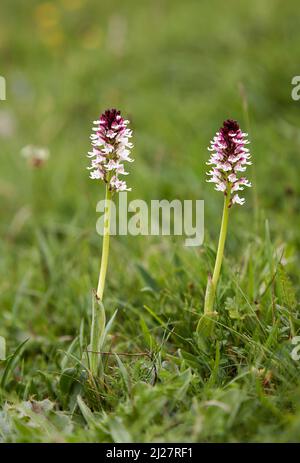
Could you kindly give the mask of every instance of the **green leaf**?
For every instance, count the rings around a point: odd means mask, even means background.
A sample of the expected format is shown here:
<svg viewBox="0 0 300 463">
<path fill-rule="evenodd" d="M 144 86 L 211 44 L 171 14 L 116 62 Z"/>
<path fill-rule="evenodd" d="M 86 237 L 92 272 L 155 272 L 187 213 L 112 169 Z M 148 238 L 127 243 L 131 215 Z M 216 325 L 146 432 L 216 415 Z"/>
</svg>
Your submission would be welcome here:
<svg viewBox="0 0 300 463">
<path fill-rule="evenodd" d="M 63 394 L 67 394 L 69 393 L 73 383 L 77 380 L 78 372 L 76 368 L 67 368 L 65 369 L 64 369 L 60 377 L 59 381 L 59 385 L 61 390 Z"/>
<path fill-rule="evenodd" d="M 148 286 L 155 292 L 158 292 L 160 288 L 157 282 L 144 267 L 139 264 L 137 264 L 137 266 L 143 279 Z"/>
<path fill-rule="evenodd" d="M 0 336 L 0 360 L 5 360 L 6 358 L 6 341 L 4 337 Z"/>
<path fill-rule="evenodd" d="M 78 395 L 77 398 L 77 403 L 82 414 L 86 422 L 89 426 L 94 427 L 96 426 L 96 421 L 90 409 L 85 403 L 80 395 Z"/>
<path fill-rule="evenodd" d="M 7 362 L 2 378 L 1 383 L 1 388 L 3 388 L 4 389 L 9 377 L 13 371 L 15 366 L 19 359 L 22 353 L 23 348 L 29 339 L 30 338 L 28 338 L 20 344 L 18 346 L 14 353 L 6 360 Z"/>
<path fill-rule="evenodd" d="M 162 327 L 167 328 L 167 324 L 154 312 L 151 308 L 146 305 L 144 305 L 144 307 L 148 312 Z"/>
<path fill-rule="evenodd" d="M 74 352 L 78 344 L 78 342 L 79 340 L 77 336 L 71 343 L 66 352 L 65 352 L 61 362 L 61 368 L 62 370 L 66 369 L 68 361 L 69 361 L 70 355 L 71 354 Z"/>
<path fill-rule="evenodd" d="M 128 393 L 129 395 L 131 391 L 131 381 L 128 373 L 126 368 L 121 360 L 117 354 L 115 352 L 115 355 L 118 365 L 121 375 L 123 379 L 124 384 Z"/>
<path fill-rule="evenodd" d="M 95 376 L 97 375 L 99 366 L 101 361 L 100 351 L 103 344 L 103 340 L 105 333 L 105 326 L 106 322 L 105 311 L 104 307 L 101 301 L 97 299 L 94 294 L 92 297 L 92 320 L 91 329 L 90 354 L 90 366 L 92 374 Z"/>
<path fill-rule="evenodd" d="M 119 443 L 132 443 L 132 438 L 127 429 L 124 425 L 121 418 L 119 417 L 111 417 L 108 422 L 110 432 L 114 442 Z"/>
</svg>

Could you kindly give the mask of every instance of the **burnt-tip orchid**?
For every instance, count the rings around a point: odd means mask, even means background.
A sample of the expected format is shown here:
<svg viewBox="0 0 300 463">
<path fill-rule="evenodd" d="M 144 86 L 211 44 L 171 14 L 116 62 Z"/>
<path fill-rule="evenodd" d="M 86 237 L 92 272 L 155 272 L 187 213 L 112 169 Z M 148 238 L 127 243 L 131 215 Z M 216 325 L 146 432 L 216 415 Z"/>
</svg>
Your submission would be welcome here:
<svg viewBox="0 0 300 463">
<path fill-rule="evenodd" d="M 205 297 L 204 308 L 204 314 L 200 319 L 198 325 L 197 332 L 211 327 L 211 318 L 218 314 L 214 310 L 214 301 L 222 263 L 227 232 L 229 212 L 230 208 L 235 204 L 243 205 L 245 202 L 245 198 L 239 196 L 238 192 L 244 190 L 244 187 L 251 187 L 251 183 L 241 173 L 246 171 L 247 166 L 251 164 L 250 157 L 250 152 L 247 146 L 249 142 L 247 138 L 248 134 L 242 131 L 237 121 L 228 118 L 223 124 L 212 140 L 208 149 L 211 153 L 210 158 L 207 164 L 211 166 L 211 170 L 206 174 L 210 177 L 207 181 L 215 184 L 215 190 L 220 191 L 224 194 L 224 206 L 217 252 L 213 275 L 209 275 L 208 280 Z"/>
<path fill-rule="evenodd" d="M 133 145 L 130 141 L 133 132 L 128 127 L 129 121 L 124 119 L 119 111 L 115 109 L 107 109 L 94 123 L 93 132 L 90 137 L 92 148 L 88 153 L 90 161 L 90 178 L 103 181 L 106 185 L 106 189 L 104 215 L 104 225 L 102 245 L 102 253 L 99 277 L 97 289 L 93 298 L 93 303 L 90 348 L 90 367 L 93 377 L 98 375 L 101 364 L 101 356 L 99 352 L 103 342 L 103 336 L 105 324 L 105 311 L 102 303 L 108 263 L 110 232 L 111 206 L 112 197 L 115 193 L 131 190 L 120 176 L 124 176 L 128 174 L 125 170 L 124 166 L 124 162 L 134 162 L 130 155 Z"/>
<path fill-rule="evenodd" d="M 120 111 L 113 109 L 109 109 L 102 114 L 99 119 L 94 121 L 93 133 L 90 136 L 92 148 L 88 153 L 91 163 L 89 167 L 91 179 L 102 180 L 108 184 L 110 191 L 114 192 L 126 191 L 130 191 L 125 181 L 119 178 L 119 176 L 127 175 L 124 166 L 124 162 L 134 162 L 130 155 L 130 151 L 134 145 L 129 141 L 132 136 L 132 131 L 128 127 L 129 121 L 122 118 Z"/>
</svg>

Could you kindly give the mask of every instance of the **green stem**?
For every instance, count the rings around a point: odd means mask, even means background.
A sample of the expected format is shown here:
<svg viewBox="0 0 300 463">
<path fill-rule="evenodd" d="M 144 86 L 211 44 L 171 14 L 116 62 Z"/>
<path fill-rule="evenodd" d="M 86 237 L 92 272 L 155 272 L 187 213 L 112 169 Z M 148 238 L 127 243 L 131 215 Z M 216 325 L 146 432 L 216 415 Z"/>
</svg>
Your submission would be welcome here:
<svg viewBox="0 0 300 463">
<path fill-rule="evenodd" d="M 105 311 L 102 302 L 104 290 L 108 261 L 109 249 L 110 229 L 111 207 L 111 201 L 112 193 L 109 189 L 109 182 L 106 187 L 104 218 L 104 225 L 101 262 L 98 285 L 96 293 L 93 297 L 92 310 L 92 319 L 91 330 L 90 347 L 91 351 L 90 356 L 90 368 L 93 376 L 96 377 L 99 372 L 99 365 L 101 365 L 101 356 L 99 353 L 103 340 L 106 320 L 105 319 Z"/>
<path fill-rule="evenodd" d="M 98 285 L 96 295 L 98 299 L 102 302 L 106 275 L 108 263 L 109 246 L 110 234 L 110 228 L 111 206 L 111 198 L 112 194 L 109 188 L 109 184 L 107 184 L 106 189 L 105 203 L 104 220 L 104 226 L 103 237 L 102 250 L 101 265 L 100 269 Z"/>
<path fill-rule="evenodd" d="M 226 239 L 228 224 L 229 210 L 229 206 L 231 197 L 230 192 L 231 194 L 230 188 L 228 188 L 226 196 L 224 198 L 224 203 L 222 219 L 218 246 L 215 264 L 214 270 L 212 278 L 209 278 L 206 291 L 204 309 L 204 313 L 208 314 L 213 312 L 213 307 L 216 290 L 221 268 L 224 252 L 224 248 Z"/>
<path fill-rule="evenodd" d="M 102 372 L 102 361 L 100 352 L 103 342 L 106 322 L 105 311 L 104 307 L 101 301 L 93 294 L 92 305 L 92 312 L 91 335 L 91 339 L 89 348 L 90 350 L 89 356 L 90 362 L 90 369 L 94 378 L 98 375 L 100 369 L 100 377 Z"/>
</svg>

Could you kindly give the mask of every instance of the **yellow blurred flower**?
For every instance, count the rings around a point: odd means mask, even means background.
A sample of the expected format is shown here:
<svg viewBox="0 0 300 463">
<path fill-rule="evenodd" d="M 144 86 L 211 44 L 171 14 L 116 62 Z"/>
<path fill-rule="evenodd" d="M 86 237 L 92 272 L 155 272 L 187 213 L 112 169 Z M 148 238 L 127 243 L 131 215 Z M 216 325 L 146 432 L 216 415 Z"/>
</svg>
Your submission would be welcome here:
<svg viewBox="0 0 300 463">
<path fill-rule="evenodd" d="M 49 2 L 45 2 L 37 6 L 35 10 L 35 18 L 38 25 L 41 29 L 46 29 L 51 28 L 56 26 L 60 20 L 61 15 L 59 10 L 55 4 Z"/>
<path fill-rule="evenodd" d="M 75 10 L 79 9 L 84 6 L 85 2 L 85 0 L 61 0 L 61 2 L 64 8 L 68 10 Z"/>
<path fill-rule="evenodd" d="M 35 18 L 40 34 L 40 38 L 43 43 L 48 47 L 56 49 L 62 46 L 64 39 L 64 34 L 61 28 L 61 14 L 58 7 L 53 3 L 45 2 L 36 7 L 35 12 Z"/>
</svg>

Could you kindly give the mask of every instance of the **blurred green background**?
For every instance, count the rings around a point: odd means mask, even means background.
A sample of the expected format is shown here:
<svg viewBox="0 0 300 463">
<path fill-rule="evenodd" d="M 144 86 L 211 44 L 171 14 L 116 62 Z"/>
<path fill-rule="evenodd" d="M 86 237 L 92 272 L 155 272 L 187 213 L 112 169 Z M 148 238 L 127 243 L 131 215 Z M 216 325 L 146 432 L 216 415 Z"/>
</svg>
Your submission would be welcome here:
<svg viewBox="0 0 300 463">
<path fill-rule="evenodd" d="M 7 87 L 6 101 L 0 101 L 0 299 L 1 333 L 13 347 L 24 338 L 63 343 L 77 333 L 81 318 L 87 316 L 91 288 L 97 284 L 101 241 L 95 230 L 97 217 L 96 204 L 104 195 L 104 185 L 88 179 L 87 154 L 92 123 L 107 107 L 117 107 L 132 122 L 135 163 L 131 164 L 128 185 L 133 188 L 127 199 L 205 199 L 205 242 L 215 244 L 218 235 L 223 196 L 213 191 L 212 185 L 206 183 L 207 145 L 225 118 L 233 118 L 239 121 L 243 130 L 249 132 L 253 164 L 247 175 L 255 186 L 246 192 L 246 206 L 233 208 L 226 253 L 236 263 L 248 245 L 260 236 L 268 218 L 272 239 L 279 248 L 285 244 L 289 273 L 298 288 L 297 260 L 299 256 L 299 233 L 300 101 L 291 100 L 292 77 L 300 74 L 299 53 L 300 49 L 299 4 L 296 0 L 210 1 L 188 0 L 114 1 L 92 0 L 22 1 L 1 0 L 0 27 L 0 75 L 5 76 Z M 143 304 L 139 290 L 142 286 L 137 263 L 154 272 L 158 280 L 172 273 L 173 257 L 176 250 L 191 264 L 189 278 L 196 284 L 197 298 L 202 297 L 206 282 L 207 268 L 197 269 L 195 262 L 202 249 L 184 249 L 182 239 L 127 236 L 112 239 L 106 298 L 115 303 L 107 309 L 111 313 L 116 303 L 126 299 L 138 310 Z M 40 169 L 32 169 L 20 155 L 21 148 L 29 144 L 44 146 L 50 150 L 50 160 Z M 203 278 L 198 289 L 198 274 L 202 271 Z M 40 356 L 47 359 L 47 348 Z M 33 356 L 32 365 L 40 360 Z"/>
<path fill-rule="evenodd" d="M 278 222 L 278 227 L 286 233 L 286 214 L 297 216 L 299 145 L 299 103 L 291 99 L 291 78 L 299 73 L 299 18 L 297 2 L 289 1 L 282 8 L 282 2 L 274 0 L 247 2 L 194 1 L 110 2 L 89 0 L 31 1 L 13 3 L 3 0 L 1 7 L 0 49 L 1 53 L 1 74 L 7 79 L 7 101 L 1 103 L 1 205 L 4 209 L 3 227 L 25 203 L 29 188 L 28 173 L 18 154 L 22 146 L 31 143 L 49 147 L 52 155 L 47 170 L 46 180 L 40 192 L 44 202 L 40 214 L 46 219 L 68 222 L 78 215 L 85 226 L 96 200 L 100 195 L 98 186 L 89 181 L 84 170 L 87 163 L 84 155 L 88 148 L 91 122 L 106 107 L 117 106 L 132 120 L 135 136 L 135 163 L 130 180 L 136 197 L 200 197 L 210 201 L 207 210 L 208 225 L 219 207 L 218 198 L 204 182 L 207 156 L 206 146 L 223 119 L 229 117 L 237 118 L 246 131 L 242 106 L 241 85 L 249 100 L 252 148 L 257 178 L 255 182 L 260 205 Z M 250 208 L 239 213 L 249 215 Z"/>
</svg>

